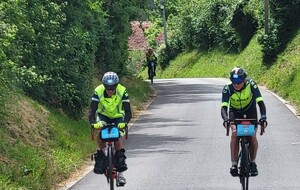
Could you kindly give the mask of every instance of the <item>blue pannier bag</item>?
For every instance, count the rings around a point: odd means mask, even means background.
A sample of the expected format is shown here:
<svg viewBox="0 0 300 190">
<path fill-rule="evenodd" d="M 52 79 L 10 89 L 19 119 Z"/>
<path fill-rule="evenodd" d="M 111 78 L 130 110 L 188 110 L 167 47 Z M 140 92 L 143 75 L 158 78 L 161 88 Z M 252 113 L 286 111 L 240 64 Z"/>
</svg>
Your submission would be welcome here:
<svg viewBox="0 0 300 190">
<path fill-rule="evenodd" d="M 102 140 L 116 140 L 120 138 L 119 129 L 117 127 L 114 127 L 110 128 L 105 128 L 101 130 L 101 132 L 100 136 Z"/>
<path fill-rule="evenodd" d="M 248 124 L 238 124 L 237 127 L 237 136 L 241 137 L 244 136 L 254 136 L 255 132 L 255 126 L 251 124 L 250 125 Z"/>
</svg>

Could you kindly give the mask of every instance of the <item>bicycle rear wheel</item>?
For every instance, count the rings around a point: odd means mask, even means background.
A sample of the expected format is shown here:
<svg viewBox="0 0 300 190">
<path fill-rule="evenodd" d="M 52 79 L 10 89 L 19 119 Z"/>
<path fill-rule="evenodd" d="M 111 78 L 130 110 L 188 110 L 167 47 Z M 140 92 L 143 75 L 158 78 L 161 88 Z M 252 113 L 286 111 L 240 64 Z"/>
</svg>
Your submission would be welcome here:
<svg viewBox="0 0 300 190">
<path fill-rule="evenodd" d="M 113 160 L 112 162 L 113 156 L 113 150 L 111 146 L 109 147 L 108 148 L 108 153 L 109 165 L 108 174 L 110 186 L 110 190 L 114 190 L 114 183 L 113 168 Z"/>
</svg>

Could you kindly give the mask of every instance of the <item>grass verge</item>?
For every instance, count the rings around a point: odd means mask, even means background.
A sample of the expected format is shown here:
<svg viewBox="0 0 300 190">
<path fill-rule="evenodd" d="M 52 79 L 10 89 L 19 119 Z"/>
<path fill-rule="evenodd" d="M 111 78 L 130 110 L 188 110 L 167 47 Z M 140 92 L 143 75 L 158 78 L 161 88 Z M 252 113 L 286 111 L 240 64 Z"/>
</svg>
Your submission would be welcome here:
<svg viewBox="0 0 300 190">
<path fill-rule="evenodd" d="M 22 94 L 16 92 L 7 99 L 6 106 L 7 113 L 5 118 L 2 118 L 7 121 L 0 125 L 0 189 L 17 190 L 46 190 L 53 189 L 61 182 L 69 178 L 72 174 L 83 166 L 91 154 L 96 148 L 96 142 L 91 141 L 90 134 L 90 128 L 86 117 L 78 121 L 72 120 L 58 110 L 52 109 L 41 105 Z M 122 82 L 128 89 L 134 113 L 140 109 L 143 102 L 147 100 L 150 89 L 147 83 L 138 79 L 128 79 L 122 79 Z"/>
</svg>

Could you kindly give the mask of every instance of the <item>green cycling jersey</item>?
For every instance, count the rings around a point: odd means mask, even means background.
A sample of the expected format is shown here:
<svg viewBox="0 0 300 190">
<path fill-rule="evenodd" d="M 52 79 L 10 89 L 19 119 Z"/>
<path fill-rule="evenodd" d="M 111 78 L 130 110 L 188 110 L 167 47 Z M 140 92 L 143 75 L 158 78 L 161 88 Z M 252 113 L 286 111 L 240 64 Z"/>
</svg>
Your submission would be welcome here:
<svg viewBox="0 0 300 190">
<path fill-rule="evenodd" d="M 246 79 L 245 78 L 246 82 L 244 86 L 241 90 L 237 91 L 233 88 L 233 86 L 231 82 L 228 84 L 224 86 L 222 94 L 222 101 L 221 106 L 223 107 L 224 106 L 236 109 L 237 110 L 243 110 L 243 111 L 247 110 L 254 100 L 258 103 L 258 102 L 263 101 L 263 99 L 256 83 L 251 79 Z"/>
</svg>

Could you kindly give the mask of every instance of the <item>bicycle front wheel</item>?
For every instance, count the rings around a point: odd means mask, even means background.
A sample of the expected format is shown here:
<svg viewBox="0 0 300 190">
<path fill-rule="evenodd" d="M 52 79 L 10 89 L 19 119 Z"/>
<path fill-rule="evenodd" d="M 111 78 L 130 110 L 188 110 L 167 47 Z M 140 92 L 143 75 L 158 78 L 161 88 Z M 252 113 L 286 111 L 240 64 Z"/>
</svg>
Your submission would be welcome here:
<svg viewBox="0 0 300 190">
<path fill-rule="evenodd" d="M 108 173 L 110 186 L 110 190 L 114 190 L 114 183 L 113 168 L 113 160 L 112 162 L 113 158 L 113 150 L 111 146 L 110 148 L 109 146 L 108 151 L 109 166 Z"/>
<path fill-rule="evenodd" d="M 245 175 L 241 176 L 240 175 L 240 180 L 242 187 L 241 189 L 244 190 L 248 190 L 249 186 L 249 176 L 243 176 Z"/>
<path fill-rule="evenodd" d="M 242 190 L 248 190 L 249 186 L 249 171 L 250 157 L 249 146 L 245 145 L 242 148 L 241 162 L 240 169 L 240 179 L 242 186 Z"/>
</svg>

